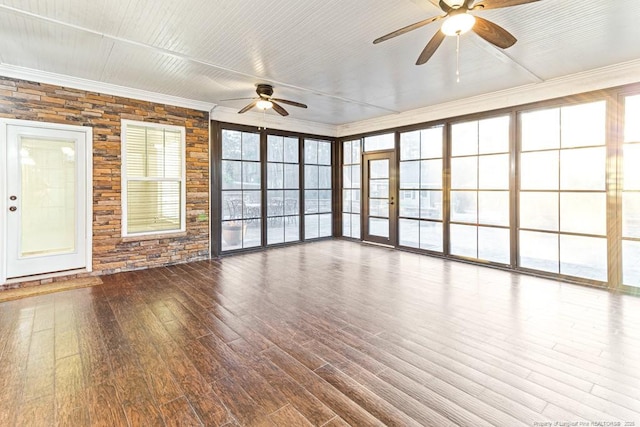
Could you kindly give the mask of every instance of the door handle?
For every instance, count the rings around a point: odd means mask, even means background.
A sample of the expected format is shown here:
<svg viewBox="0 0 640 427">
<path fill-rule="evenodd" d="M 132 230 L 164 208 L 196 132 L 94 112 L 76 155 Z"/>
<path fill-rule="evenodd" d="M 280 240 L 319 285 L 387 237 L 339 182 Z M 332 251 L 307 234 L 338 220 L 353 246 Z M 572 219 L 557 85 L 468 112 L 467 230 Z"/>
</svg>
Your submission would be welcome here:
<svg viewBox="0 0 640 427">
<path fill-rule="evenodd" d="M 13 206 L 9 207 L 9 209 L 12 213 L 13 212 L 17 210 L 17 207 L 16 206 Z"/>
<path fill-rule="evenodd" d="M 391 205 L 394 205 L 394 197 L 392 196 L 391 195 L 390 200 L 389 204 Z"/>
<path fill-rule="evenodd" d="M 13 201 L 14 201 L 18 198 L 14 195 L 11 195 L 9 199 Z"/>
</svg>

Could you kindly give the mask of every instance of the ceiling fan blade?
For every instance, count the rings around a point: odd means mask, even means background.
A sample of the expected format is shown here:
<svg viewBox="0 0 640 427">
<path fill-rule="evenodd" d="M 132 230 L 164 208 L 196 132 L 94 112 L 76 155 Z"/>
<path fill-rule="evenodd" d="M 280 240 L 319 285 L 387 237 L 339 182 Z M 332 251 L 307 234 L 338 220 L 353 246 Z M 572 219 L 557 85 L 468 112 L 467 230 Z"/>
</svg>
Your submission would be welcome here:
<svg viewBox="0 0 640 427">
<path fill-rule="evenodd" d="M 520 5 L 539 1 L 541 0 L 484 0 L 474 5 L 472 9 L 481 9 L 485 10 L 501 8 Z"/>
<path fill-rule="evenodd" d="M 454 9 L 447 3 L 443 0 L 440 0 L 439 2 L 439 6 L 445 13 L 449 13 L 449 12 Z"/>
<path fill-rule="evenodd" d="M 274 98 L 269 99 L 273 102 L 274 101 L 294 106 L 301 108 L 308 108 L 308 106 L 304 104 L 297 102 L 283 99 L 275 98 Z"/>
<path fill-rule="evenodd" d="M 438 30 L 426 46 L 420 55 L 415 65 L 421 65 L 427 62 L 435 52 L 442 42 L 446 36 L 442 31 Z"/>
<path fill-rule="evenodd" d="M 254 101 L 243 108 L 237 113 L 240 114 L 244 113 L 248 111 L 254 107 L 256 106 L 257 100 Z"/>
<path fill-rule="evenodd" d="M 510 47 L 516 43 L 517 39 L 510 33 L 496 24 L 480 17 L 476 16 L 476 21 L 472 29 L 474 32 L 487 41 L 503 49 Z"/>
<path fill-rule="evenodd" d="M 377 39 L 372 43 L 377 44 L 387 40 L 406 33 L 424 26 L 430 23 L 438 20 L 444 17 L 442 16 L 438 16 L 429 18 L 402 28 Z"/>
<path fill-rule="evenodd" d="M 282 116 L 288 116 L 289 113 L 281 106 L 275 102 L 273 101 L 275 100 L 271 99 L 272 104 L 272 108 L 279 114 Z"/>
<path fill-rule="evenodd" d="M 223 99 L 218 102 L 234 101 L 243 100 L 252 100 L 257 98 L 249 97 L 243 97 L 245 98 L 241 98 Z"/>
</svg>

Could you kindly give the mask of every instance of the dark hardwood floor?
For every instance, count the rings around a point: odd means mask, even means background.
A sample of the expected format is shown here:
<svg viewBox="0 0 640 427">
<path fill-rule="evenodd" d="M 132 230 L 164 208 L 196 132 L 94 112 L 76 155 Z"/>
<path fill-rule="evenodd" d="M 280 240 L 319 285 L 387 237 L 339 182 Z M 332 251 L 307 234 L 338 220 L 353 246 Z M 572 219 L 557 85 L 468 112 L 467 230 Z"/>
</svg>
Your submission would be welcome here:
<svg viewBox="0 0 640 427">
<path fill-rule="evenodd" d="M 584 422 L 576 425 L 640 426 L 640 298 L 344 241 L 326 241 L 209 261 L 102 277 L 105 285 L 0 303 L 0 426 L 93 425 L 114 426 L 211 425 L 356 426 L 385 425 L 542 426 L 546 422 Z"/>
</svg>

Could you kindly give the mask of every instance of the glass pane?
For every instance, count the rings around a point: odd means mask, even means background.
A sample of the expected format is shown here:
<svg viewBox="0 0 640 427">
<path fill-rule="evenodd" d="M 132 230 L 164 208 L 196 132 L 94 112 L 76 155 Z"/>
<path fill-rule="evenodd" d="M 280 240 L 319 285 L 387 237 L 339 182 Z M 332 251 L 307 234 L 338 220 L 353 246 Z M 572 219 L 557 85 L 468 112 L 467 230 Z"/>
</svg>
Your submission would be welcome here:
<svg viewBox="0 0 640 427">
<path fill-rule="evenodd" d="M 332 171 L 330 166 L 319 166 L 318 168 L 319 180 L 318 185 L 319 183 L 319 188 L 329 189 L 332 188 L 332 184 L 331 173 Z"/>
<path fill-rule="evenodd" d="M 559 197 L 558 193 L 538 193 L 520 192 L 520 227 L 525 228 L 554 231 L 558 231 L 559 227 Z"/>
<path fill-rule="evenodd" d="M 456 189 L 476 189 L 478 184 L 478 157 L 469 157 L 467 158 L 451 158 L 451 188 Z"/>
<path fill-rule="evenodd" d="M 369 162 L 370 168 L 370 174 L 369 179 L 376 179 L 389 178 L 389 162 L 388 158 L 383 160 L 372 160 Z"/>
<path fill-rule="evenodd" d="M 353 237 L 351 234 L 351 215 L 347 213 L 342 214 L 342 233 L 344 237 Z"/>
<path fill-rule="evenodd" d="M 221 227 L 221 233 L 222 237 L 221 242 L 221 247 L 223 251 L 241 249 L 244 236 L 246 234 L 247 226 L 246 222 L 242 221 L 223 221 Z"/>
<path fill-rule="evenodd" d="M 305 215 L 305 239 L 313 239 L 319 237 L 319 215 Z"/>
<path fill-rule="evenodd" d="M 622 194 L 623 202 L 622 208 L 623 212 L 622 217 L 623 223 L 623 237 L 640 238 L 640 193 L 632 192 L 626 192 Z"/>
<path fill-rule="evenodd" d="M 306 189 L 314 189 L 319 188 L 319 183 L 318 166 L 306 165 L 304 169 L 305 171 L 305 179 L 304 184 Z"/>
<path fill-rule="evenodd" d="M 324 141 L 318 141 L 318 164 L 323 165 L 331 165 L 331 143 Z"/>
<path fill-rule="evenodd" d="M 300 241 L 300 229 L 298 220 L 298 216 L 288 216 L 284 218 L 285 234 L 285 241 L 289 242 Z"/>
<path fill-rule="evenodd" d="M 566 275 L 601 281 L 607 281 L 607 243 L 605 238 L 594 238 L 588 237 L 560 235 L 560 273 Z"/>
<path fill-rule="evenodd" d="M 420 161 L 411 161 L 409 162 L 400 162 L 400 188 L 407 189 L 419 188 L 420 184 Z"/>
<path fill-rule="evenodd" d="M 623 284 L 636 287 L 640 287 L 640 242 L 632 241 L 622 241 L 623 275 Z"/>
<path fill-rule="evenodd" d="M 555 273 L 559 273 L 559 243 L 557 234 L 525 231 L 521 231 L 519 235 L 519 252 L 520 256 L 519 263 L 521 267 L 537 270 Z"/>
<path fill-rule="evenodd" d="M 299 168 L 298 164 L 284 164 L 284 188 L 291 189 L 295 189 L 299 188 Z"/>
<path fill-rule="evenodd" d="M 267 188 L 272 189 L 276 189 L 283 188 L 284 182 L 284 165 L 281 163 L 267 163 Z"/>
<path fill-rule="evenodd" d="M 420 192 L 416 190 L 401 190 L 399 194 L 400 198 L 399 213 L 400 217 L 404 217 L 419 218 L 420 212 Z"/>
<path fill-rule="evenodd" d="M 510 211 L 509 206 L 509 191 L 504 191 L 482 192 L 478 192 L 478 204 L 479 208 L 478 217 L 479 224 L 509 226 L 509 215 Z"/>
<path fill-rule="evenodd" d="M 373 218 L 369 218 L 369 235 L 382 237 L 389 238 L 389 219 Z"/>
<path fill-rule="evenodd" d="M 354 165 L 356 166 L 352 166 L 352 184 L 353 188 L 360 188 L 361 178 L 361 169 L 360 165 Z"/>
<path fill-rule="evenodd" d="M 443 132 L 443 127 L 439 126 L 438 127 L 430 128 L 421 131 L 421 159 L 438 158 L 442 158 Z"/>
<path fill-rule="evenodd" d="M 222 175 L 222 190 L 233 189 L 242 189 L 242 162 L 234 161 L 227 161 L 223 160 L 221 165 Z"/>
<path fill-rule="evenodd" d="M 284 215 L 284 191 L 268 191 L 267 196 L 267 216 L 271 217 Z"/>
<path fill-rule="evenodd" d="M 479 121 L 479 154 L 500 153 L 505 153 L 509 152 L 509 148 L 510 116 L 503 116 L 505 117 L 500 117 L 482 120 Z"/>
<path fill-rule="evenodd" d="M 409 160 L 414 160 L 420 158 L 420 150 L 421 146 L 420 139 L 420 131 L 414 131 L 400 134 L 400 161 Z"/>
<path fill-rule="evenodd" d="M 420 217 L 424 219 L 429 219 L 442 220 L 442 191 L 420 191 Z"/>
<path fill-rule="evenodd" d="M 388 200 L 382 199 L 369 199 L 369 215 L 372 216 L 387 218 L 389 217 L 389 204 Z"/>
<path fill-rule="evenodd" d="M 352 171 L 352 166 L 343 166 L 342 171 L 343 169 L 343 188 L 352 188 L 352 181 L 351 177 Z"/>
<path fill-rule="evenodd" d="M 417 220 L 401 219 L 399 221 L 399 244 L 402 246 L 417 248 L 419 248 L 420 225 L 420 221 Z"/>
<path fill-rule="evenodd" d="M 361 226 L 360 228 L 361 221 L 361 217 L 358 213 L 358 215 L 351 215 L 352 221 L 351 225 L 352 229 L 352 237 L 360 239 L 361 237 Z"/>
<path fill-rule="evenodd" d="M 360 164 L 361 162 L 361 141 L 359 140 L 355 140 L 357 141 L 352 141 L 352 146 L 353 150 L 352 155 L 352 162 L 355 164 Z"/>
<path fill-rule="evenodd" d="M 352 190 L 346 189 L 348 190 L 343 190 L 343 207 L 342 211 L 348 213 L 352 212 Z"/>
<path fill-rule="evenodd" d="M 240 160 L 242 157 L 242 136 L 241 132 L 237 131 L 226 130 L 222 130 L 222 159 L 233 159 Z"/>
<path fill-rule="evenodd" d="M 260 163 L 252 162 L 242 162 L 243 180 L 243 189 L 248 190 L 255 190 L 261 188 L 261 167 Z"/>
<path fill-rule="evenodd" d="M 509 157 L 508 153 L 503 155 L 492 155 L 479 157 L 479 188 L 484 189 L 500 189 L 509 190 L 509 173 L 510 169 L 509 164 Z"/>
<path fill-rule="evenodd" d="M 284 235 L 284 218 L 280 217 L 275 218 L 269 218 L 267 222 L 267 244 L 276 244 L 285 242 Z"/>
<path fill-rule="evenodd" d="M 224 191 L 222 193 L 222 220 L 229 220 L 242 219 L 243 213 L 242 192 Z"/>
<path fill-rule="evenodd" d="M 504 264 L 510 264 L 510 234 L 508 229 L 482 227 L 478 227 L 478 259 Z"/>
<path fill-rule="evenodd" d="M 353 196 L 352 205 L 352 212 L 355 213 L 360 213 L 361 209 L 360 203 L 361 195 L 361 191 L 359 190 L 352 190 L 352 198 Z"/>
<path fill-rule="evenodd" d="M 420 248 L 423 249 L 438 252 L 443 252 L 443 227 L 442 223 L 426 221 L 420 221 Z"/>
<path fill-rule="evenodd" d="M 606 235 L 606 195 L 603 193 L 561 193 L 560 198 L 560 205 L 561 209 L 560 220 L 560 230 L 566 232 L 601 235 Z"/>
<path fill-rule="evenodd" d="M 305 159 L 305 163 L 310 164 L 318 164 L 318 142 L 313 140 L 305 140 L 304 145 Z"/>
<path fill-rule="evenodd" d="M 319 208 L 318 201 L 318 190 L 305 190 L 305 214 L 312 213 L 317 213 Z"/>
<path fill-rule="evenodd" d="M 605 190 L 605 180 L 606 152 L 604 147 L 600 148 L 594 148 L 563 150 L 561 152 L 561 189 L 566 190 Z"/>
<path fill-rule="evenodd" d="M 477 192 L 451 191 L 451 221 L 477 224 Z"/>
<path fill-rule="evenodd" d="M 179 181 L 173 182 L 141 181 L 128 181 L 127 196 L 127 211 L 128 232 L 133 233 L 175 230 L 180 230 L 180 214 L 181 186 Z M 69 220 L 75 222 L 75 215 Z M 67 209 L 72 208 L 67 205 Z M 66 224 L 68 228 L 71 224 Z"/>
<path fill-rule="evenodd" d="M 252 133 L 242 133 L 242 159 L 246 161 L 260 161 L 260 135 Z"/>
<path fill-rule="evenodd" d="M 243 209 L 244 219 L 261 218 L 261 191 L 244 191 L 243 194 L 244 211 Z"/>
<path fill-rule="evenodd" d="M 478 154 L 478 121 L 473 121 L 471 122 L 459 123 L 451 126 L 452 134 L 452 156 L 474 155 Z"/>
<path fill-rule="evenodd" d="M 623 188 L 626 190 L 640 190 L 640 167 L 637 166 L 640 165 L 640 144 L 625 144 L 623 148 L 623 160 L 624 164 L 623 179 Z M 640 120 L 638 120 L 639 124 Z"/>
<path fill-rule="evenodd" d="M 330 237 L 332 234 L 332 218 L 331 214 L 323 214 L 319 216 L 319 237 Z"/>
<path fill-rule="evenodd" d="M 323 213 L 332 211 L 332 194 L 331 190 L 321 190 L 318 192 L 319 204 L 319 212 Z"/>
<path fill-rule="evenodd" d="M 561 112 L 562 120 L 561 128 L 562 134 L 562 138 L 561 142 L 563 148 L 598 145 L 604 145 L 605 139 L 606 101 L 600 101 L 591 103 L 572 106 L 563 107 Z"/>
<path fill-rule="evenodd" d="M 350 141 L 345 141 L 347 142 L 343 142 L 343 164 L 351 164 L 352 162 L 352 142 Z"/>
<path fill-rule="evenodd" d="M 284 162 L 284 141 L 283 137 L 271 135 L 268 135 L 267 150 L 267 160 L 270 162 Z"/>
<path fill-rule="evenodd" d="M 442 189 L 442 159 L 437 159 L 435 160 L 423 160 L 421 163 L 421 188 L 426 189 Z"/>
<path fill-rule="evenodd" d="M 395 146 L 395 136 L 394 132 L 389 134 L 379 135 L 367 137 L 364 140 L 364 148 L 367 152 L 371 151 L 393 149 Z"/>
<path fill-rule="evenodd" d="M 625 119 L 624 142 L 640 142 L 640 120 L 637 119 L 640 117 L 640 95 L 633 96 L 629 96 L 625 98 Z"/>
<path fill-rule="evenodd" d="M 477 227 L 473 226 L 469 226 L 452 224 L 450 227 L 450 238 L 451 254 L 461 256 L 473 258 L 477 258 Z"/>
<path fill-rule="evenodd" d="M 529 112 L 521 114 L 521 140 L 522 151 L 527 151 L 560 148 L 560 110 L 556 108 L 552 109 Z"/>
<path fill-rule="evenodd" d="M 163 137 L 164 133 L 162 129 L 154 128 L 146 128 L 146 152 L 145 152 L 146 168 L 144 176 L 158 178 L 164 177 L 163 165 L 164 149 L 164 142 Z"/>
<path fill-rule="evenodd" d="M 258 219 L 254 219 L 247 221 L 243 221 L 246 225 L 246 230 L 243 237 L 243 247 L 246 248 L 257 247 L 262 245 L 261 238 L 261 221 Z"/>
<path fill-rule="evenodd" d="M 375 198 L 389 198 L 389 180 L 385 179 L 380 179 L 382 180 L 377 180 L 371 181 L 370 185 L 370 189 L 369 196 Z"/>
<path fill-rule="evenodd" d="M 520 169 L 521 177 L 520 186 L 522 190 L 559 190 L 559 151 L 550 151 L 548 152 L 543 152 L 521 153 L 521 160 Z"/>
<path fill-rule="evenodd" d="M 19 201 L 22 207 L 19 211 L 21 228 L 20 232 L 21 238 L 20 257 L 73 253 L 76 249 L 76 157 L 74 141 L 46 140 L 22 137 L 20 143 L 21 192 Z M 166 183 L 177 187 L 169 189 L 166 195 L 160 194 L 156 183 L 151 183 L 150 189 L 142 183 L 136 182 L 134 188 L 143 199 L 139 202 L 135 199 L 135 195 L 129 195 L 129 203 L 135 203 L 129 210 L 129 219 L 132 215 L 131 210 L 136 209 L 135 218 L 141 217 L 139 223 L 129 224 L 129 232 L 162 230 L 180 228 L 180 183 Z M 144 205 L 144 200 L 154 203 L 149 208 Z M 159 221 L 149 222 L 157 216 Z M 177 197 L 177 207 L 173 206 Z"/>
<path fill-rule="evenodd" d="M 289 190 L 284 192 L 284 215 L 299 215 L 299 191 L 295 190 Z"/>
<path fill-rule="evenodd" d="M 285 137 L 284 140 L 284 162 L 289 163 L 299 163 L 299 152 L 298 154 L 299 146 L 299 142 L 297 138 Z"/>
</svg>

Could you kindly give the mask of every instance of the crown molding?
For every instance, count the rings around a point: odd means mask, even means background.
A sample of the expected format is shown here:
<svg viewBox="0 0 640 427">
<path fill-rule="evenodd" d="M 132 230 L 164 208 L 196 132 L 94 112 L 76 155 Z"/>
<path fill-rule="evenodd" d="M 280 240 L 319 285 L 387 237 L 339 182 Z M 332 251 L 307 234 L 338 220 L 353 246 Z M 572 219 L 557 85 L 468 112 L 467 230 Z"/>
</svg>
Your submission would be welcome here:
<svg viewBox="0 0 640 427">
<path fill-rule="evenodd" d="M 210 113 L 211 120 L 229 123 L 260 127 L 264 127 L 268 129 L 273 129 L 310 134 L 335 138 L 337 135 L 337 126 L 334 125 L 296 119 L 289 116 L 285 118 L 270 112 L 265 114 L 258 112 L 250 111 L 242 114 L 238 114 L 238 110 L 220 106 L 215 108 Z"/>
<path fill-rule="evenodd" d="M 508 89 L 399 113 L 337 126 L 337 137 L 344 137 L 444 119 L 475 113 L 510 107 L 593 91 L 631 84 L 640 82 L 640 59 L 630 61 L 548 80 L 538 83 L 533 83 Z"/>
<path fill-rule="evenodd" d="M 0 64 L 0 75 L 7 77 L 66 87 L 111 95 L 152 102 L 160 104 L 164 104 L 193 109 L 201 111 L 210 111 L 216 104 L 178 97 L 122 86 L 69 76 L 6 64 Z"/>
</svg>

